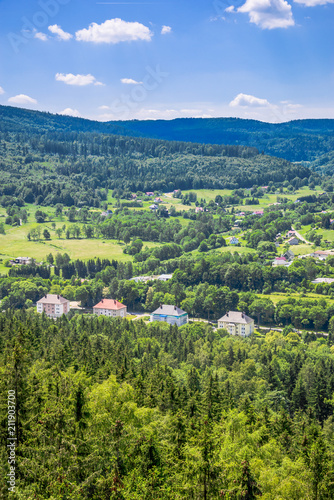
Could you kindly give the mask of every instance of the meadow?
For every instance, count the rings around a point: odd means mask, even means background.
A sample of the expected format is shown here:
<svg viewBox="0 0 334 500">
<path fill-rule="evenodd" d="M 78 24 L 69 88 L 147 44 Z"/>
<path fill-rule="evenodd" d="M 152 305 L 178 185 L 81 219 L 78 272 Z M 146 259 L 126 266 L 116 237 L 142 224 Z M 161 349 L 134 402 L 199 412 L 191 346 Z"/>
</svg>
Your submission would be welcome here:
<svg viewBox="0 0 334 500">
<path fill-rule="evenodd" d="M 55 229 L 65 226 L 69 227 L 72 223 L 68 222 L 66 217 L 62 215 L 55 217 L 54 212 L 54 207 L 41 207 L 31 204 L 26 204 L 25 208 L 28 213 L 28 222 L 21 226 L 14 227 L 5 225 L 6 235 L 0 235 L 0 272 L 5 272 L 4 262 L 9 259 L 20 256 L 32 256 L 39 261 L 44 260 L 49 253 L 68 253 L 72 259 L 79 258 L 85 260 L 98 257 L 125 261 L 132 260 L 130 256 L 123 253 L 124 243 L 116 240 L 88 239 L 71 239 L 59 238 L 51 225 L 53 221 L 56 225 Z M 278 194 L 268 194 L 259 199 L 260 205 L 245 206 L 247 205 L 234 206 L 234 210 L 251 211 L 264 208 L 277 201 L 277 196 L 283 196 L 293 201 L 300 197 L 318 192 L 322 189 L 317 186 L 314 190 L 304 187 L 292 194 L 286 192 Z M 164 193 L 160 195 L 166 209 L 174 206 L 177 211 L 195 209 L 195 204 L 183 205 L 180 199 L 172 197 L 172 193 Z M 231 195 L 232 191 L 227 189 L 218 190 L 210 189 L 191 190 L 196 193 L 198 202 L 203 198 L 208 202 L 215 199 L 217 195 L 226 196 Z M 256 251 L 246 247 L 242 235 L 238 235 L 242 246 L 228 245 L 216 251 L 223 252 L 251 253 Z M 51 236 L 50 240 L 41 239 L 36 241 L 28 240 L 27 236 L 30 231 L 38 227 L 48 230 Z M 296 256 L 311 253 L 312 246 L 305 244 L 301 244 L 292 248 Z M 50 221 L 40 224 L 35 223 L 35 212 L 39 209 L 48 214 Z M 109 209 L 115 210 L 118 200 L 112 197 L 112 191 L 109 191 L 107 201 Z M 155 201 L 153 196 L 151 200 L 143 201 L 143 208 L 134 207 L 129 210 L 141 210 L 150 211 L 149 206 Z M 324 239 L 334 242 L 334 231 L 321 230 Z M 0 207 L 0 222 L 5 220 L 6 210 Z M 179 217 L 179 221 L 184 227 L 190 222 L 186 219 Z M 145 246 L 150 248 L 160 244 L 145 241 Z M 306 225 L 300 232 L 304 235 L 310 228 Z M 278 253 L 284 253 L 284 244 L 277 249 Z M 82 227 L 83 223 L 75 222 Z M 183 191 L 184 195 L 191 191 Z M 98 212 L 102 209 L 92 209 Z M 223 235 L 228 239 L 230 235 Z"/>
</svg>

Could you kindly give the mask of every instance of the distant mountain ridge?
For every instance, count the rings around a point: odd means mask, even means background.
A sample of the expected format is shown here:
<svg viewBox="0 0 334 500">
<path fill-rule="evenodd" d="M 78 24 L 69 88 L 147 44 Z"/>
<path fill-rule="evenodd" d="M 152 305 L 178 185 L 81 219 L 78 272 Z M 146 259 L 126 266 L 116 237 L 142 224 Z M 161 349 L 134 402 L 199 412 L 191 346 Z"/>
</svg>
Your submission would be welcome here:
<svg viewBox="0 0 334 500">
<path fill-rule="evenodd" d="M 0 106 L 0 131 L 25 131 L 28 127 L 30 131 L 39 131 L 90 132 L 176 141 L 193 142 L 205 144 L 220 144 L 241 145 L 254 147 L 266 154 L 281 157 L 290 161 L 301 161 L 312 162 L 322 155 L 334 151 L 334 119 L 312 119 L 298 120 L 276 124 L 237 118 L 182 118 L 171 120 L 151 120 L 139 121 L 135 120 L 102 122 L 48 113 L 7 106 Z"/>
</svg>

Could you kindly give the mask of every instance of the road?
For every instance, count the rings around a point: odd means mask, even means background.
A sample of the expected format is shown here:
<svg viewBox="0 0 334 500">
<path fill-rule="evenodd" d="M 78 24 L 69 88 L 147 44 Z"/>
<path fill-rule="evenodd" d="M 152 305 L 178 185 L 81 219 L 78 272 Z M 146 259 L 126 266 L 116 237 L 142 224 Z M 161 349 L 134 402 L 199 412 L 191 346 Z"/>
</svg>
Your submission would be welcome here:
<svg viewBox="0 0 334 500">
<path fill-rule="evenodd" d="M 296 232 L 295 233 L 296 237 L 307 244 L 312 244 L 304 238 L 301 234 L 292 227 L 292 230 Z"/>
</svg>

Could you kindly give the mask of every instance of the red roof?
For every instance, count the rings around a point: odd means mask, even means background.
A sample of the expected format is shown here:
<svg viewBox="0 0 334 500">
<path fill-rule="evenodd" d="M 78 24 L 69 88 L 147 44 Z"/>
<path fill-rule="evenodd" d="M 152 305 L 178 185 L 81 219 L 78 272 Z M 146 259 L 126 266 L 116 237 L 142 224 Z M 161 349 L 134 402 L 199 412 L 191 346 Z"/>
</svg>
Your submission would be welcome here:
<svg viewBox="0 0 334 500">
<path fill-rule="evenodd" d="M 93 309 L 97 308 L 102 309 L 114 310 L 118 310 L 126 307 L 126 306 L 116 300 L 112 299 L 102 299 L 98 304 L 93 307 Z"/>
</svg>

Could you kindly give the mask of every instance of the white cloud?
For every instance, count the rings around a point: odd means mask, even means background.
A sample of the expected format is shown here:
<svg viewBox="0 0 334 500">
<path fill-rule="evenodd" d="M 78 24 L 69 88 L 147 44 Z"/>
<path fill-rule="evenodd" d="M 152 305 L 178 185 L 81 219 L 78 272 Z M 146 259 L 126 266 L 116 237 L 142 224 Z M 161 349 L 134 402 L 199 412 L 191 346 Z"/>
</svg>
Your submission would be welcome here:
<svg viewBox="0 0 334 500">
<path fill-rule="evenodd" d="M 236 12 L 249 13 L 250 22 L 255 24 L 263 29 L 287 28 L 295 24 L 292 13 L 291 5 L 285 0 L 246 0 L 245 4 L 238 8 Z"/>
<path fill-rule="evenodd" d="M 84 75 L 79 74 L 75 75 L 71 73 L 67 74 L 57 73 L 55 77 L 56 80 L 59 81 L 63 82 L 68 85 L 80 86 L 84 86 L 92 84 L 99 86 L 104 85 L 102 82 L 98 82 L 94 76 L 90 74 Z"/>
<path fill-rule="evenodd" d="M 329 3 L 334 3 L 334 0 L 294 0 L 295 3 L 301 4 L 307 7 L 312 7 L 322 5 L 331 4 Z"/>
<path fill-rule="evenodd" d="M 149 28 L 138 22 L 126 22 L 119 18 L 107 20 L 103 24 L 91 23 L 87 29 L 83 29 L 76 32 L 76 40 L 81 41 L 97 43 L 105 43 L 116 44 L 120 42 L 142 40 L 147 41 L 151 41 L 153 34 Z"/>
<path fill-rule="evenodd" d="M 58 114 L 65 115 L 75 117 L 79 117 L 81 116 L 78 110 L 70 108 L 67 108 L 65 109 Z"/>
<path fill-rule="evenodd" d="M 172 28 L 169 26 L 163 25 L 162 27 L 161 34 L 163 35 L 172 33 Z"/>
<path fill-rule="evenodd" d="M 102 105 L 98 107 L 98 109 L 103 110 L 109 110 L 110 108 L 110 107 L 106 105 Z"/>
<path fill-rule="evenodd" d="M 42 41 L 47 41 L 48 39 L 47 35 L 41 32 L 37 32 L 37 30 L 34 35 L 34 38 L 38 39 Z"/>
<path fill-rule="evenodd" d="M 4 94 L 5 93 L 4 89 L 0 86 L 0 95 Z"/>
<path fill-rule="evenodd" d="M 268 100 L 255 97 L 255 96 L 239 93 L 229 104 L 229 106 L 233 107 L 240 106 L 249 106 L 253 107 L 266 106 L 270 106 L 270 104 Z"/>
<path fill-rule="evenodd" d="M 37 104 L 37 100 L 32 98 L 28 96 L 23 94 L 20 94 L 9 98 L 8 101 L 8 102 L 18 104 Z"/>
<path fill-rule="evenodd" d="M 225 9 L 225 12 L 230 13 L 236 12 L 234 6 L 232 5 L 228 7 Z"/>
<path fill-rule="evenodd" d="M 58 40 L 65 41 L 69 41 L 73 36 L 73 35 L 67 32 L 63 31 L 59 25 L 55 24 L 56 25 L 50 25 L 48 28 L 50 32 L 56 35 L 57 35 Z"/>
<path fill-rule="evenodd" d="M 122 78 L 121 81 L 124 84 L 129 84 L 136 85 L 144 83 L 142 82 L 131 79 L 127 78 Z"/>
</svg>

